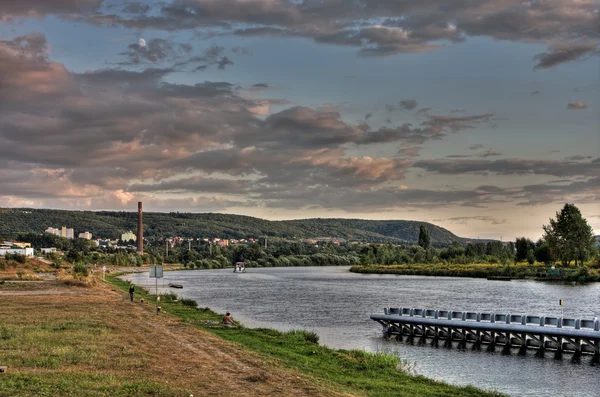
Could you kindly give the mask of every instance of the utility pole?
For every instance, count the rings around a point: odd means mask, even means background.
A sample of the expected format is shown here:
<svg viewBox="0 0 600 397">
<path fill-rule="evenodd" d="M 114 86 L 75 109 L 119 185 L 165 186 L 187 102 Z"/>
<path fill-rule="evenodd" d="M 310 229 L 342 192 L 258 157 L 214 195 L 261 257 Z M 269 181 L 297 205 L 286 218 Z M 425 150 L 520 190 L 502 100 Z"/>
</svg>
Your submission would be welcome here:
<svg viewBox="0 0 600 397">
<path fill-rule="evenodd" d="M 212 244 L 209 240 L 209 254 L 212 258 Z"/>
<path fill-rule="evenodd" d="M 265 237 L 265 251 L 267 248 L 267 237 Z"/>
<path fill-rule="evenodd" d="M 169 243 L 167 238 L 166 243 L 166 259 L 168 256 L 168 247 Z"/>
<path fill-rule="evenodd" d="M 191 249 L 191 241 L 192 240 L 188 239 L 188 251 L 192 250 Z"/>
</svg>

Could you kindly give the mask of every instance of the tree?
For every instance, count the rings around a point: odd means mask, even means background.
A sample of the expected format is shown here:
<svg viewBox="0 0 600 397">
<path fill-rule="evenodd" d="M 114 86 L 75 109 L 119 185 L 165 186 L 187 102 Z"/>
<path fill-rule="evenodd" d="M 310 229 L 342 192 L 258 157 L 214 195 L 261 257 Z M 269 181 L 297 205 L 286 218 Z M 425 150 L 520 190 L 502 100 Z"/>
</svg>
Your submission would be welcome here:
<svg viewBox="0 0 600 397">
<path fill-rule="evenodd" d="M 546 264 L 550 264 L 554 262 L 554 258 L 552 256 L 548 242 L 542 239 L 539 239 L 536 244 L 534 255 L 535 253 L 535 258 L 538 262 L 542 262 Z"/>
<path fill-rule="evenodd" d="M 427 228 L 423 225 L 421 225 L 420 228 L 418 241 L 418 245 L 422 247 L 422 248 L 426 250 L 429 249 L 431 240 L 429 232 Z"/>
<path fill-rule="evenodd" d="M 527 238 L 523 237 L 521 238 L 517 238 L 515 243 L 516 249 L 516 261 L 519 262 L 525 261 L 529 256 L 533 256 L 535 246 L 533 242 Z"/>
<path fill-rule="evenodd" d="M 592 228 L 582 216 L 580 211 L 574 204 L 566 203 L 562 210 L 556 214 L 556 219 L 550 219 L 550 224 L 542 226 L 545 233 L 543 237 L 548 243 L 552 255 L 561 261 L 564 265 L 568 265 L 573 260 L 581 265 L 587 260 L 594 249 L 595 241 Z"/>
</svg>

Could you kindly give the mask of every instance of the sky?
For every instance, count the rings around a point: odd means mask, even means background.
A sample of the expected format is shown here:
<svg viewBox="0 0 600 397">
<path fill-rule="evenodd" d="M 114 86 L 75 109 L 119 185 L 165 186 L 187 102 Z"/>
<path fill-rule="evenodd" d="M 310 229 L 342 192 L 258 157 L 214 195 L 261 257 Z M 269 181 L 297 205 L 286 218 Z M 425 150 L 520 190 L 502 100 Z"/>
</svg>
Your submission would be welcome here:
<svg viewBox="0 0 600 397">
<path fill-rule="evenodd" d="M 135 211 L 140 200 L 146 211 L 216 212 L 249 215 L 272 220 L 314 218 L 402 219 L 432 222 L 464 237 L 510 240 L 522 236 L 537 239 L 543 234 L 542 226 L 567 202 L 576 204 L 597 234 L 600 230 L 600 0 L 168 0 L 153 2 L 102 0 L 4 0 L 0 2 L 0 207 L 20 207 Z"/>
</svg>

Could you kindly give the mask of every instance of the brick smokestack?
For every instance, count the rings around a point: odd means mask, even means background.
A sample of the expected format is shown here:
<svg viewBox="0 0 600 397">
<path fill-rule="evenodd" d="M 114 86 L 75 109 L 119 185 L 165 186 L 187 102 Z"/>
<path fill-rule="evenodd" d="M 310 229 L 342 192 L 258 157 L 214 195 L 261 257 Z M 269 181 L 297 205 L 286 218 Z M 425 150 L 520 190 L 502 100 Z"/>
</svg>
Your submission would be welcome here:
<svg viewBox="0 0 600 397">
<path fill-rule="evenodd" d="M 142 209 L 142 202 L 138 202 L 138 221 L 137 242 L 137 251 L 139 255 L 143 254 L 143 230 Z"/>
</svg>

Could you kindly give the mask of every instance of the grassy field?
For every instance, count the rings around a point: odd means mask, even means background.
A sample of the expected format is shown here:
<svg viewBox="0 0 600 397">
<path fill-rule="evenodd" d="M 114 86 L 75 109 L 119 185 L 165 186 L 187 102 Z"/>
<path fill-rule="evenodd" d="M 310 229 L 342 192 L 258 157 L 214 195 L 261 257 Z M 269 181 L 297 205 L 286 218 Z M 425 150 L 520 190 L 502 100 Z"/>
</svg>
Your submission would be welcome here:
<svg viewBox="0 0 600 397">
<path fill-rule="evenodd" d="M 171 315 L 164 313 L 157 315 L 152 305 L 129 301 L 127 295 L 100 281 L 93 287 L 74 286 L 58 281 L 33 282 L 25 287 L 23 282 L 10 282 L 0 285 L 0 365 L 8 366 L 8 372 L 0 375 L 0 396 L 174 396 L 299 396 L 334 396 L 353 395 L 303 374 L 190 325 Z"/>
<path fill-rule="evenodd" d="M 573 267 L 561 267 L 557 266 L 556 277 L 547 274 L 550 266 L 538 263 L 533 265 L 522 263 L 508 265 L 488 264 L 408 264 L 353 266 L 349 271 L 357 273 L 413 275 L 447 277 L 469 277 L 482 278 L 504 276 L 502 277 L 521 278 L 537 278 L 541 279 L 546 278 L 555 280 L 587 282 L 600 281 L 600 271 L 597 267 L 587 266 L 583 269 Z"/>
</svg>

